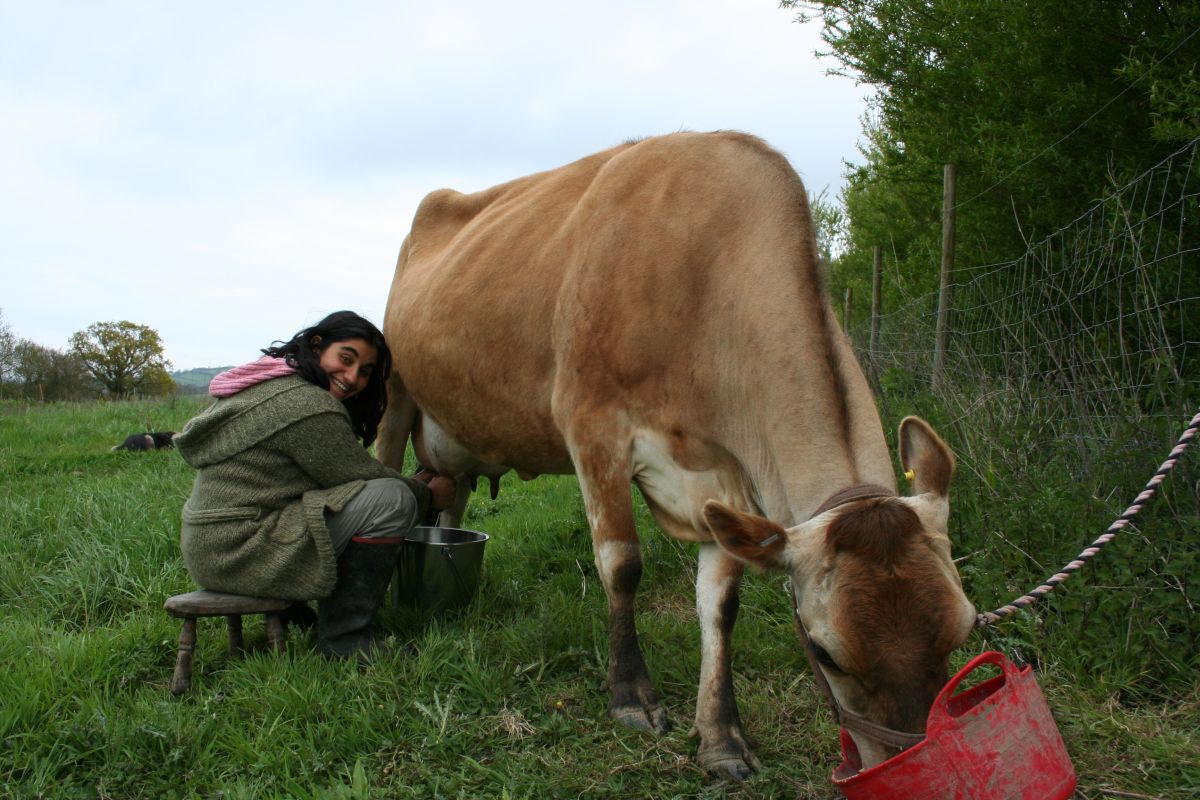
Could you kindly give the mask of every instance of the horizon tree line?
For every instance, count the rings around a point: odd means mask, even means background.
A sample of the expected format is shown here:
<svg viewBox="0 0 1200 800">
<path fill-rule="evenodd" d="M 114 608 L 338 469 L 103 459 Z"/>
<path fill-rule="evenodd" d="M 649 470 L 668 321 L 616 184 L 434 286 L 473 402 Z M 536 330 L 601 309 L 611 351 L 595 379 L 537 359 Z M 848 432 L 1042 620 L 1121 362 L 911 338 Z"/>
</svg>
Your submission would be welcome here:
<svg viewBox="0 0 1200 800">
<path fill-rule="evenodd" d="M 72 335 L 65 351 L 45 346 L 13 333 L 0 308 L 0 398 L 17 398 L 41 402 L 83 400 L 104 398 L 118 400 L 170 395 L 180 390 L 169 373 L 171 364 L 165 357 L 160 335 L 152 328 L 125 320 L 114 322 L 97 322 Z"/>
</svg>

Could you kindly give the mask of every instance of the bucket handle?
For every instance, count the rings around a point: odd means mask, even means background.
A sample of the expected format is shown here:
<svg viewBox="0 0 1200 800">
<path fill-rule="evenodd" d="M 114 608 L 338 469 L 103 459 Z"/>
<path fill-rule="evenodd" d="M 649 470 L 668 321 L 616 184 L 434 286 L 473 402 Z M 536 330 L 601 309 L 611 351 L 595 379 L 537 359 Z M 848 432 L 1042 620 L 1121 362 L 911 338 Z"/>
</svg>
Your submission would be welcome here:
<svg viewBox="0 0 1200 800">
<path fill-rule="evenodd" d="M 466 582 L 462 577 L 452 554 L 451 546 L 446 545 L 442 545 L 441 550 L 443 554 L 449 562 L 459 591 L 465 595 L 469 591 Z"/>
<path fill-rule="evenodd" d="M 955 675 L 950 680 L 939 693 L 931 707 L 927 722 L 927 732 L 943 728 L 952 723 L 953 718 L 949 711 L 949 702 L 955 695 L 960 684 L 977 669 L 988 664 L 1000 667 L 1007 685 L 1012 685 L 1014 680 L 1020 678 L 1021 672 L 1019 667 L 998 651 L 987 651 L 976 656 Z"/>
</svg>

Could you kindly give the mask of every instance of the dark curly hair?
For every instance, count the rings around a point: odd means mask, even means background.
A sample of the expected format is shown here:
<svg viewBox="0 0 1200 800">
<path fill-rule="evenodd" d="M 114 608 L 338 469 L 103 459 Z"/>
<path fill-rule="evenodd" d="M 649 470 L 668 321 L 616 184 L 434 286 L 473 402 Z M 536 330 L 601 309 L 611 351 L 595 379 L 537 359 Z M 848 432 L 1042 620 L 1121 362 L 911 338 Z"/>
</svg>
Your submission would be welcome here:
<svg viewBox="0 0 1200 800">
<path fill-rule="evenodd" d="M 298 332 L 287 342 L 275 341 L 261 352 L 276 358 L 284 358 L 289 365 L 295 368 L 300 376 L 323 389 L 329 390 L 329 378 L 319 364 L 321 350 L 335 342 L 358 338 L 365 340 L 376 349 L 378 360 L 366 386 L 362 391 L 342 402 L 349 413 L 354 434 L 368 447 L 376 439 L 378 426 L 387 406 L 386 381 L 391 371 L 391 354 L 382 333 L 373 323 L 354 312 L 344 310 L 332 313 L 314 325 Z M 315 338 L 320 343 L 316 349 L 312 344 Z"/>
</svg>

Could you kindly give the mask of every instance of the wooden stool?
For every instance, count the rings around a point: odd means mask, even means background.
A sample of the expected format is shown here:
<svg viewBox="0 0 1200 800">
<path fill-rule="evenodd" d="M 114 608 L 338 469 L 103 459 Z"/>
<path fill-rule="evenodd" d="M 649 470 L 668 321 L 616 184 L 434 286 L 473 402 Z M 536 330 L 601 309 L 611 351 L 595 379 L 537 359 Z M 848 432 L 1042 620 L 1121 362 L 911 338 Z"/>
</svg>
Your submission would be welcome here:
<svg viewBox="0 0 1200 800">
<path fill-rule="evenodd" d="M 170 687 L 172 694 L 179 695 L 190 690 L 196 635 L 196 619 L 200 617 L 224 616 L 227 620 L 230 655 L 240 656 L 244 650 L 241 615 L 263 613 L 265 617 L 267 640 L 273 650 L 282 651 L 286 640 L 286 630 L 279 613 L 291 605 L 292 601 L 272 598 L 264 598 L 223 593 L 201 589 L 185 594 L 172 596 L 163 605 L 169 615 L 183 620 L 176 665 Z"/>
</svg>

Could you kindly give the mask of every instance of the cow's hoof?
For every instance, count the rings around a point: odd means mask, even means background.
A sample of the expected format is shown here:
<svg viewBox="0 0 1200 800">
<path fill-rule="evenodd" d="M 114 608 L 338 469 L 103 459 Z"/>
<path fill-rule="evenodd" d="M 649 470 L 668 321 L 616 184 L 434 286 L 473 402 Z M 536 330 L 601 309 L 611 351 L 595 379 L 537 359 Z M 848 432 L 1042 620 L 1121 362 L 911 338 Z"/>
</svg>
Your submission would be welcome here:
<svg viewBox="0 0 1200 800">
<path fill-rule="evenodd" d="M 761 766 L 757 758 L 750 751 L 741 752 L 724 750 L 713 752 L 702 753 L 698 755 L 699 766 L 707 773 L 718 778 L 731 778 L 740 782 L 745 781 L 754 774 Z"/>
<path fill-rule="evenodd" d="M 638 705 L 610 709 L 610 716 L 617 721 L 626 726 L 638 730 L 659 734 L 668 733 L 671 727 L 665 710 L 657 706 L 649 708 Z"/>
<path fill-rule="evenodd" d="M 754 771 L 742 758 L 732 757 L 705 766 L 705 771 L 712 776 L 721 779 L 731 778 L 739 782 L 744 782 L 752 776 Z"/>
</svg>

